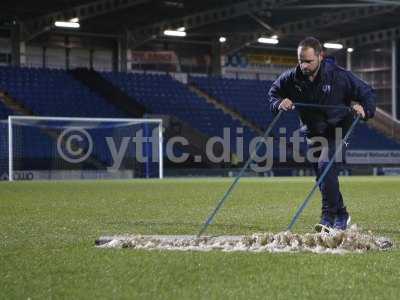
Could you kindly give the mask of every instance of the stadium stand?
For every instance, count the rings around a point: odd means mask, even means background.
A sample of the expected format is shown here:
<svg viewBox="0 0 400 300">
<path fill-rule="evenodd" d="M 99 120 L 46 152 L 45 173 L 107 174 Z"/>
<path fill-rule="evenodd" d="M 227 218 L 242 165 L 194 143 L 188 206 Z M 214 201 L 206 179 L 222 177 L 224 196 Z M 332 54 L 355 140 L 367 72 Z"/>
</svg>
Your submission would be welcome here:
<svg viewBox="0 0 400 300">
<path fill-rule="evenodd" d="M 209 77 L 191 76 L 190 82 L 219 101 L 233 108 L 245 117 L 262 127 L 272 119 L 272 116 L 266 107 L 267 100 L 267 93 L 273 81 L 268 81 L 241 79 L 233 79 L 217 77 Z M 400 145 L 398 143 L 364 124 L 360 124 L 352 135 L 350 149 L 362 149 L 377 150 L 382 149 L 386 150 L 399 149 Z M 275 134 L 279 134 L 277 131 L 279 127 L 285 127 L 290 136 L 294 130 L 299 129 L 299 124 L 297 115 L 294 111 L 293 113 L 286 113 L 276 128 Z"/>
<path fill-rule="evenodd" d="M 223 128 L 230 128 L 233 135 L 236 133 L 235 128 L 244 127 L 243 136 L 246 144 L 255 135 L 249 128 L 245 127 L 239 122 L 207 102 L 192 92 L 183 84 L 177 81 L 168 75 L 157 74 L 127 73 L 121 73 L 103 72 L 102 75 L 129 95 L 136 99 L 147 108 L 147 110 L 157 114 L 171 114 L 188 123 L 194 128 L 209 136 L 223 136 Z M 231 138 L 231 149 L 236 150 L 234 138 Z"/>
<path fill-rule="evenodd" d="M 0 90 L 6 91 L 11 97 L 38 116 L 86 117 L 101 117 L 105 118 L 116 117 L 127 117 L 125 113 L 117 109 L 95 93 L 77 81 L 67 72 L 63 70 L 4 67 L 0 67 Z M 23 161 L 24 167 L 33 169 L 38 165 L 43 164 L 43 160 L 53 157 L 56 153 L 55 144 L 51 137 L 52 130 L 34 130 L 29 127 L 19 127 L 17 132 L 20 145 L 30 145 L 23 148 L 23 154 L 28 160 Z M 94 156 L 97 157 L 99 163 L 106 165 L 110 165 L 112 159 L 109 151 L 104 151 L 107 146 L 101 137 L 104 135 L 99 128 L 96 134 L 92 134 L 92 138 L 94 139 L 97 146 L 94 150 Z M 1 102 L 0 109 L 0 115 L 3 120 L 9 115 L 16 114 L 6 107 Z"/>
<path fill-rule="evenodd" d="M 226 105 L 231 107 L 243 116 L 261 128 L 265 128 L 269 123 L 273 117 L 268 109 L 267 104 L 268 99 L 267 96 L 268 91 L 273 81 L 267 81 L 244 79 L 235 79 L 216 77 L 209 77 L 191 76 L 189 81 L 203 91 L 207 93 L 218 101 L 222 102 Z M 287 132 L 290 133 L 299 128 L 299 124 L 296 112 L 290 112 L 282 116 L 273 132 L 275 136 L 279 136 L 279 128 L 286 128 Z"/>
<path fill-rule="evenodd" d="M 187 86 L 167 75 L 161 74 L 126 73 L 102 72 L 104 78 L 146 107 L 147 111 L 156 114 L 174 115 L 194 128 L 208 136 L 223 136 L 223 128 L 229 128 L 231 132 L 230 147 L 236 152 L 235 129 L 240 127 L 244 128 L 243 136 L 245 146 L 256 135 L 253 131 L 189 90 Z M 124 112 L 118 109 L 94 92 L 71 76 L 67 71 L 59 70 L 7 67 L 0 67 L 0 90 L 6 91 L 37 115 L 83 117 L 125 117 Z M 219 101 L 232 108 L 244 117 L 256 124 L 262 129 L 271 121 L 272 115 L 266 108 L 266 93 L 272 82 L 268 81 L 237 79 L 230 79 L 215 77 L 192 77 L 188 80 L 200 89 Z M 360 124 L 352 136 L 351 149 L 387 150 L 399 148 L 399 144 L 364 124 Z M 285 114 L 276 128 L 273 134 L 279 137 L 279 127 L 285 127 L 288 134 L 299 128 L 298 120 L 295 112 Z M 0 102 L 0 118 L 5 119 L 9 114 L 16 114 Z M 31 155 L 37 157 L 49 155 L 40 149 Z M 111 159 L 99 153 L 98 157 L 107 162 Z M 244 157 L 248 157 L 248 147 L 244 147 Z M 275 150 L 274 157 L 278 154 Z"/>
<path fill-rule="evenodd" d="M 218 100 L 240 112 L 243 116 L 255 122 L 258 126 L 263 127 L 268 120 L 271 119 L 271 115 L 266 112 L 266 93 L 272 83 L 271 81 L 245 80 L 246 79 L 232 79 L 217 77 L 201 77 L 191 76 L 190 81 L 202 90 Z"/>
<path fill-rule="evenodd" d="M 95 93 L 74 79 L 66 70 L 7 67 L 0 67 L 0 68 L 0 90 L 6 91 L 14 98 L 33 111 L 34 115 L 51 116 L 82 117 L 122 117 L 126 116 L 123 112 L 117 109 Z"/>
</svg>

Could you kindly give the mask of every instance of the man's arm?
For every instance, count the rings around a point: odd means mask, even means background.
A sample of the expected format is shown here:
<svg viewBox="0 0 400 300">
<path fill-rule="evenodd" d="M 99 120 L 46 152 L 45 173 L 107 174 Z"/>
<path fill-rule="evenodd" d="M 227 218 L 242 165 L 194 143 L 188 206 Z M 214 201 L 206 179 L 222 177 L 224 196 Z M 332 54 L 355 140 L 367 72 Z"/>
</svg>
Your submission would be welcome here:
<svg viewBox="0 0 400 300">
<path fill-rule="evenodd" d="M 277 113 L 279 109 L 286 110 L 284 111 L 293 109 L 293 102 L 288 98 L 287 88 L 288 82 L 290 79 L 290 71 L 287 71 L 279 76 L 273 83 L 268 93 L 269 99 L 269 105 L 270 109 L 273 113 Z"/>
<path fill-rule="evenodd" d="M 353 106 L 353 107 L 357 114 L 361 115 L 365 119 L 369 119 L 373 117 L 375 113 L 376 107 L 376 95 L 374 91 L 371 86 L 366 83 L 350 72 L 347 72 L 347 76 L 349 81 L 350 87 L 350 98 L 361 104 Z M 364 111 L 365 116 L 362 115 Z"/>
</svg>

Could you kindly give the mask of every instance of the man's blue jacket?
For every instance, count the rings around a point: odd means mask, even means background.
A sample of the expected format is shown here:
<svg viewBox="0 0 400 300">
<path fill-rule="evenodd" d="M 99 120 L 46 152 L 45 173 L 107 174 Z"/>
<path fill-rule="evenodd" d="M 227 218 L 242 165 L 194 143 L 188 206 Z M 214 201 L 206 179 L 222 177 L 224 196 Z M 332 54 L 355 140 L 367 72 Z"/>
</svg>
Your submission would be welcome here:
<svg viewBox="0 0 400 300">
<path fill-rule="evenodd" d="M 316 77 L 313 82 L 303 75 L 299 66 L 288 70 L 279 76 L 272 85 L 269 91 L 269 105 L 272 112 L 277 112 L 280 103 L 283 99 L 288 98 L 295 103 L 298 102 L 314 104 L 347 106 L 350 107 L 352 101 L 359 102 L 363 107 L 366 114 L 366 119 L 372 118 L 375 113 L 375 106 L 376 98 L 375 93 L 370 86 L 350 72 L 330 62 L 322 61 L 320 68 Z M 308 137 L 317 136 L 323 136 L 330 137 L 335 128 L 340 127 L 347 131 L 354 117 L 346 109 L 321 109 L 298 107 L 299 114 L 303 125 L 306 125 L 306 134 Z"/>
</svg>

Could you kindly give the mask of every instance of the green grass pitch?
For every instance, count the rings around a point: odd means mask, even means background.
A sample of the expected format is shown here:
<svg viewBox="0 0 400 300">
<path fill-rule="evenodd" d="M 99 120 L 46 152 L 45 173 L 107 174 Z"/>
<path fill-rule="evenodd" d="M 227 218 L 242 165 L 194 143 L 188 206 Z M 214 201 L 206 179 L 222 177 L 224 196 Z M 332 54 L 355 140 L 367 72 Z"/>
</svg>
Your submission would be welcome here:
<svg viewBox="0 0 400 300">
<path fill-rule="evenodd" d="M 397 299 L 400 293 L 400 252 L 398 246 L 400 239 L 400 177 L 342 177 L 341 182 L 342 190 L 353 221 L 366 230 L 392 238 L 396 244 L 392 251 L 339 256 L 305 253 L 277 254 L 271 253 L 171 252 L 98 249 L 94 248 L 94 240 L 102 235 L 130 233 L 151 234 L 195 234 L 233 179 L 212 178 L 116 181 L 37 182 L 0 183 L 0 299 L 232 299 Z M 314 183 L 313 178 L 243 178 L 209 228 L 208 234 L 246 234 L 264 231 L 278 232 L 285 229 L 294 213 Z M 293 228 L 295 232 L 310 232 L 319 217 L 320 197 L 318 192 Z"/>
</svg>

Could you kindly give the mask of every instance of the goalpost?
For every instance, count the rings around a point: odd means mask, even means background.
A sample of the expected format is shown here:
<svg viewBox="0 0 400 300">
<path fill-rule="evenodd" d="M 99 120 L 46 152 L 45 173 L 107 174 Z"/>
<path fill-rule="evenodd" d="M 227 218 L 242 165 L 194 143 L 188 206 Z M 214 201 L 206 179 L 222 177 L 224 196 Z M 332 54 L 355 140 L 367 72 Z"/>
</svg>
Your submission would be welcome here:
<svg viewBox="0 0 400 300">
<path fill-rule="evenodd" d="M 54 117 L 18 116 L 8 116 L 8 181 L 14 180 L 91 179 L 163 178 L 163 142 L 162 119 L 93 118 Z"/>
</svg>

